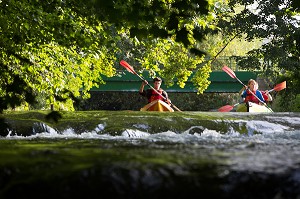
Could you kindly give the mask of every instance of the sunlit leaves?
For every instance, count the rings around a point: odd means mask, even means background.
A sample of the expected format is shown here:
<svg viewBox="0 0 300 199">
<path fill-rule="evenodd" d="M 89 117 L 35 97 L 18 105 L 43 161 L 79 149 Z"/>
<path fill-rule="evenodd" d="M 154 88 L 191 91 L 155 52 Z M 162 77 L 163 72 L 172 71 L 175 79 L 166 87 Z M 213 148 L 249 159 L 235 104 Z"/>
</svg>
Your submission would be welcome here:
<svg viewBox="0 0 300 199">
<path fill-rule="evenodd" d="M 204 61 L 204 57 L 200 57 L 190 54 L 186 48 L 181 44 L 176 43 L 171 40 L 159 40 L 156 42 L 152 43 L 151 47 L 146 52 L 144 57 L 140 61 L 143 67 L 150 71 L 153 76 L 157 75 L 162 77 L 165 81 L 166 86 L 172 86 L 176 82 L 177 85 L 182 88 L 184 87 L 186 82 L 190 77 L 193 71 L 198 70 L 198 65 Z M 196 87 L 200 90 L 204 90 L 207 88 L 201 87 L 204 85 L 200 84 Z M 204 75 L 203 77 L 207 79 L 209 77 Z"/>
<path fill-rule="evenodd" d="M 198 95 L 199 94 L 203 94 L 203 92 L 207 89 L 211 82 L 208 79 L 210 75 L 211 71 L 211 68 L 209 64 L 206 64 L 203 66 L 198 70 L 197 71 L 193 77 L 192 81 L 196 86 Z"/>
<path fill-rule="evenodd" d="M 259 48 L 250 51 L 247 58 L 241 59 L 239 64 L 248 69 L 248 70 L 259 69 L 264 72 L 264 75 L 275 83 L 277 83 L 286 79 L 289 84 L 290 89 L 285 90 L 291 98 L 296 97 L 299 92 L 299 75 L 300 61 L 299 63 L 300 51 L 299 29 L 300 23 L 299 19 L 295 18 L 295 15 L 299 14 L 299 1 L 295 0 L 257 1 L 231 0 L 229 5 L 243 5 L 243 9 L 239 12 L 234 14 L 228 23 L 224 23 L 224 29 L 229 33 L 235 32 L 240 35 L 246 34 L 246 40 L 252 40 L 255 38 L 259 38 L 264 39 L 264 44 Z M 287 98 L 287 94 L 286 97 L 279 99 L 286 100 Z M 281 95 L 284 92 L 280 92 Z"/>
<path fill-rule="evenodd" d="M 75 98 L 84 98 L 88 97 L 88 91 L 91 87 L 103 84 L 101 76 L 112 76 L 114 73 L 114 50 L 108 49 L 104 46 L 100 45 L 101 42 L 106 43 L 106 40 L 111 39 L 105 31 L 101 23 L 97 21 L 94 15 L 87 12 L 87 7 L 79 1 L 78 2 L 68 1 L 67 5 L 64 1 L 52 1 L 50 5 L 47 1 L 41 1 L 33 0 L 31 1 L 1 1 L 0 6 L 0 51 L 1 49 L 0 58 L 1 71 L 0 78 L 1 103 L 0 111 L 4 109 L 9 105 L 13 107 L 29 100 L 29 92 L 36 95 L 42 95 L 48 104 L 45 108 L 50 108 L 50 103 L 63 102 L 68 103 L 68 108 L 73 108 L 72 101 L 76 100 Z M 12 96 L 17 103 L 10 103 Z M 18 90 L 14 92 L 10 91 L 9 88 L 14 88 Z M 19 84 L 20 88 L 15 86 Z"/>
<path fill-rule="evenodd" d="M 6 0 L 0 2 L 0 44 L 1 84 L 2 96 L 13 95 L 6 90 L 7 84 L 14 85 L 18 82 L 25 88 L 16 97 L 24 100 L 28 90 L 43 96 L 45 101 L 54 104 L 59 101 L 64 102 L 69 105 L 78 98 L 88 97 L 89 88 L 103 84 L 102 76 L 114 76 L 116 63 L 123 57 L 140 61 L 144 67 L 150 71 L 153 75 L 157 74 L 163 77 L 168 85 L 177 84 L 182 88 L 194 70 L 203 70 L 201 77 L 208 79 L 208 69 L 204 71 L 204 67 L 199 67 L 204 60 L 204 54 L 199 43 L 209 31 L 217 29 L 214 23 L 217 15 L 213 13 L 215 1 L 197 0 L 131 0 L 125 1 L 121 0 L 111 1 L 103 0 L 87 1 L 81 0 L 59 1 L 41 1 L 37 0 L 27 1 L 10 1 Z M 201 93 L 208 85 L 200 82 L 197 87 Z"/>
<path fill-rule="evenodd" d="M 114 61 L 105 48 L 95 51 L 84 52 L 84 51 L 77 52 L 76 47 L 68 48 L 58 46 L 53 43 L 44 46 L 39 50 L 35 56 L 35 67 L 41 77 L 38 81 L 39 83 L 34 86 L 39 92 L 46 91 L 48 96 L 55 96 L 60 100 L 65 98 L 66 99 L 70 97 L 70 93 L 75 97 L 81 96 L 85 98 L 89 96 L 88 91 L 94 86 L 99 85 L 104 83 L 100 76 L 103 75 L 110 77 L 114 74 Z M 34 80 L 30 81 L 34 83 Z"/>
</svg>

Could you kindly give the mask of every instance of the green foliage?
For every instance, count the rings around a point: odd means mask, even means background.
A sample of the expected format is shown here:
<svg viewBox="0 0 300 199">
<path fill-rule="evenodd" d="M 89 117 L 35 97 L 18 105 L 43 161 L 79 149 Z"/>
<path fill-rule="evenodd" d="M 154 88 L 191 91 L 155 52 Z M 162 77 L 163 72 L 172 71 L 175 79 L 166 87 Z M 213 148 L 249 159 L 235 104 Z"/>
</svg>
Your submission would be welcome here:
<svg viewBox="0 0 300 199">
<path fill-rule="evenodd" d="M 208 64 L 212 56 L 215 56 L 222 46 L 222 41 L 217 45 L 208 43 L 215 41 L 215 36 L 217 27 L 215 26 L 217 19 L 217 13 L 227 12 L 224 4 L 217 2 L 210 2 L 209 14 L 205 15 L 197 16 L 190 20 L 182 18 L 182 20 L 176 21 L 177 25 L 173 27 L 185 27 L 186 33 L 182 32 L 179 34 L 187 34 L 187 40 L 189 40 L 190 45 L 178 43 L 178 35 L 169 35 L 169 39 L 157 39 L 153 40 L 152 33 L 148 33 L 147 40 L 144 38 L 141 42 L 136 36 L 133 41 L 126 37 L 127 44 L 118 47 L 127 53 L 122 55 L 130 63 L 136 63 L 137 60 L 142 65 L 133 64 L 137 67 L 138 71 L 148 70 L 152 76 L 158 75 L 163 77 L 167 86 L 173 85 L 175 80 L 180 87 L 184 87 L 186 82 L 189 78 L 193 79 L 194 84 L 197 89 L 199 94 L 204 92 L 209 85 L 211 83 L 207 80 L 211 71 L 211 66 Z M 196 72 L 195 76 L 191 78 L 192 71 Z M 201 49 L 202 54 L 196 49 Z M 204 35 L 210 35 L 207 37 Z M 147 31 L 144 32 L 146 35 Z"/>
<path fill-rule="evenodd" d="M 108 38 L 103 29 L 102 25 L 90 16 L 81 16 L 82 13 L 73 8 L 80 8 L 80 3 L 75 5 L 73 1 L 68 4 L 61 1 L 54 1 L 50 4 L 46 1 L 0 1 L 1 28 L 0 41 L 0 63 L 1 67 L 0 82 L 0 111 L 9 107 L 13 108 L 20 105 L 25 102 L 33 103 L 35 95 L 41 95 L 48 101 L 45 105 L 69 101 L 67 106 L 71 109 L 79 96 L 88 97 L 87 91 L 92 87 L 104 83 L 101 78 L 101 75 L 112 76 L 115 69 L 113 68 L 115 59 L 112 50 L 107 48 L 99 43 L 102 39 Z"/>
<path fill-rule="evenodd" d="M 213 2 L 193 0 L 187 1 L 178 0 L 166 1 L 157 0 L 151 1 L 146 0 L 110 1 L 103 0 L 89 1 L 78 0 L 62 1 L 41 1 L 37 0 L 27 1 L 17 1 L 1 0 L 0 5 L 0 63 L 1 67 L 0 96 L 0 111 L 9 107 L 13 108 L 26 102 L 33 103 L 36 96 L 42 96 L 46 101 L 45 106 L 51 105 L 58 106 L 67 105 L 68 109 L 72 109 L 72 104 L 77 103 L 77 99 L 89 97 L 88 91 L 91 87 L 103 84 L 101 76 L 114 76 L 116 64 L 126 52 L 119 53 L 123 50 L 130 47 L 130 43 L 123 39 L 127 37 L 127 41 L 134 42 L 133 38 L 142 40 L 143 45 L 133 50 L 141 60 L 154 59 L 149 51 L 152 46 L 148 42 L 152 43 L 153 39 L 162 38 L 156 45 L 167 45 L 163 48 L 166 54 L 158 53 L 163 56 L 157 61 L 163 68 L 157 71 L 161 75 L 169 80 L 170 86 L 176 77 L 182 87 L 201 57 L 197 59 L 188 53 L 191 48 L 195 54 L 203 55 L 203 52 L 194 45 L 196 40 L 201 40 L 206 33 L 206 29 L 214 29 L 212 21 L 215 17 L 208 11 L 213 9 Z M 161 42 L 168 38 L 172 38 L 174 46 Z M 175 67 L 179 67 L 175 74 L 170 73 Z M 182 53 L 176 54 L 178 48 Z"/>
<path fill-rule="evenodd" d="M 274 105 L 274 111 L 281 112 L 300 112 L 300 95 L 298 94 L 299 95 L 288 96 L 288 99 L 290 100 L 286 100 L 286 98 L 287 96 L 283 94 L 283 95 L 278 96 L 276 99 L 276 103 Z"/>
<path fill-rule="evenodd" d="M 296 112 L 300 112 L 300 94 L 299 94 L 297 95 L 296 96 L 294 100 L 293 98 L 291 109 L 292 110 Z"/>
<path fill-rule="evenodd" d="M 145 52 L 145 56 L 139 61 L 145 69 L 149 70 L 152 75 L 155 76 L 157 75 L 163 77 L 166 81 L 164 82 L 166 86 L 171 86 L 174 84 L 174 80 L 176 80 L 178 85 L 182 88 L 184 87 L 186 82 L 194 70 L 198 69 L 198 65 L 204 61 L 204 57 L 200 57 L 190 54 L 186 48 L 182 45 L 175 42 L 171 40 L 159 40 L 154 42 L 153 42 L 151 46 L 147 48 Z M 200 85 L 198 89 L 203 89 Z M 208 75 L 203 78 L 208 78 Z"/>
<path fill-rule="evenodd" d="M 275 105 L 275 111 L 288 112 L 299 111 L 299 103 L 298 98 L 299 100 L 298 87 L 296 87 L 300 84 L 299 80 L 300 79 L 293 76 L 297 74 L 298 76 L 299 77 L 300 73 L 296 73 L 295 74 L 295 71 L 291 72 L 285 72 L 280 78 L 279 76 L 279 81 L 286 81 L 287 83 L 287 88 L 282 91 L 280 91 L 278 96 L 276 96 Z"/>
<path fill-rule="evenodd" d="M 207 65 L 202 66 L 195 74 L 192 80 L 192 81 L 196 86 L 198 90 L 197 92 L 198 94 L 202 94 L 208 87 L 211 82 L 208 80 L 211 70 L 211 68 L 209 64 L 205 64 Z"/>
<path fill-rule="evenodd" d="M 288 96 L 291 102 L 299 93 L 300 82 L 296 79 L 299 79 L 299 72 L 300 64 L 299 60 L 300 54 L 300 50 L 299 46 L 300 42 L 299 18 L 295 18 L 296 14 L 299 17 L 299 4 L 295 3 L 296 0 L 287 1 L 283 0 L 273 1 L 235 0 L 231 0 L 229 4 L 232 8 L 242 4 L 243 8 L 240 12 L 236 12 L 229 18 L 220 22 L 219 26 L 229 35 L 235 34 L 239 37 L 242 35 L 246 34 L 246 39 L 250 41 L 256 38 L 263 39 L 263 45 L 259 48 L 253 49 L 248 53 L 246 58 L 239 58 L 238 60 L 241 67 L 248 70 L 260 70 L 264 72 L 264 76 L 268 77 L 272 80 L 274 84 L 287 80 L 287 84 L 290 89 L 287 89 L 287 93 L 279 92 L 286 97 L 280 98 L 283 99 Z M 286 103 L 278 103 L 285 107 Z"/>
<path fill-rule="evenodd" d="M 52 105 L 57 109 L 73 110 L 80 100 L 88 98 L 90 88 L 100 86 L 104 83 L 102 77 L 115 75 L 120 66 L 118 64 L 121 59 L 133 62 L 138 61 L 137 71 L 148 70 L 152 76 L 158 75 L 163 77 L 167 86 L 171 86 L 176 82 L 180 87 L 184 87 L 187 80 L 191 78 L 200 95 L 210 84 L 208 78 L 212 69 L 218 69 L 221 64 L 214 61 L 217 56 L 231 54 L 242 55 L 251 49 L 247 43 L 242 45 L 241 38 L 250 41 L 255 38 L 269 38 L 270 42 L 264 45 L 258 50 L 253 50 L 249 53 L 254 61 L 264 59 L 263 64 L 257 66 L 259 62 L 255 62 L 258 69 L 263 69 L 275 78 L 279 77 L 279 72 L 286 71 L 291 79 L 296 78 L 298 74 L 294 72 L 299 66 L 299 29 L 290 22 L 294 22 L 292 17 L 297 11 L 290 6 L 279 8 L 283 0 L 272 2 L 258 1 L 259 15 L 255 14 L 249 5 L 255 1 L 231 0 L 227 6 L 227 1 L 186 0 L 120 0 L 112 1 L 102 0 L 88 1 L 80 0 L 60 1 L 56 0 L 48 1 L 41 1 L 37 0 L 27 1 L 1 0 L 0 6 L 0 111 L 9 107 L 13 108 L 27 102 L 32 105 L 35 99 L 42 101 L 42 108 L 46 108 Z M 236 13 L 230 12 L 238 3 L 247 7 L 239 7 Z M 274 15 L 275 19 L 265 17 Z M 196 74 L 191 77 L 192 71 Z"/>
</svg>

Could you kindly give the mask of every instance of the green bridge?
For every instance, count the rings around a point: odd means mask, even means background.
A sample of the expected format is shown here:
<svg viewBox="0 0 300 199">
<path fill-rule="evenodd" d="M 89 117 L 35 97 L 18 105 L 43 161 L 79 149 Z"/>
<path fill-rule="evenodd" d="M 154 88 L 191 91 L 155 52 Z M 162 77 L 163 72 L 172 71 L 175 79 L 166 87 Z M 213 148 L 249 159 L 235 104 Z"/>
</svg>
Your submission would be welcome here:
<svg viewBox="0 0 300 199">
<path fill-rule="evenodd" d="M 141 84 L 141 80 L 138 76 L 128 72 L 125 70 L 122 76 L 116 76 L 109 78 L 103 76 L 103 80 L 107 83 L 98 87 L 100 88 L 92 88 L 91 91 L 128 91 L 137 92 L 139 89 Z M 239 92 L 242 86 L 236 79 L 231 78 L 228 74 L 223 71 L 213 71 L 210 75 L 210 79 L 211 83 L 204 93 L 234 93 Z M 176 83 L 171 87 L 166 87 L 163 83 L 161 87 L 168 92 L 197 92 L 190 80 L 188 80 L 184 88 L 180 88 Z M 235 71 L 236 76 L 245 84 L 247 84 L 248 80 L 252 78 L 252 79 L 256 79 L 258 75 L 254 72 L 240 71 Z M 141 74 L 152 86 L 152 79 L 147 77 L 149 77 L 147 73 Z"/>
</svg>

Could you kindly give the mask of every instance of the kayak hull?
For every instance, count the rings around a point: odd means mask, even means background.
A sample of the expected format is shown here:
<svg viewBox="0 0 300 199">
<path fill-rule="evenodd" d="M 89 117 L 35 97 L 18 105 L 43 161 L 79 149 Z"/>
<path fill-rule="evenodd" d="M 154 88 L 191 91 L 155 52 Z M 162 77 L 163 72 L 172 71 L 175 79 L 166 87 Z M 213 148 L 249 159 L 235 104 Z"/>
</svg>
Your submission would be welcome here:
<svg viewBox="0 0 300 199">
<path fill-rule="evenodd" d="M 174 111 L 168 104 L 163 101 L 159 100 L 154 100 L 156 101 L 153 101 L 149 103 L 140 109 L 140 111 L 153 111 L 166 112 L 164 111 L 169 112 L 174 112 Z"/>
<path fill-rule="evenodd" d="M 249 102 L 247 103 L 243 103 L 238 105 L 236 111 L 237 112 L 274 112 L 270 109 L 272 108 L 269 108 L 263 105 L 256 104 L 256 103 Z"/>
</svg>

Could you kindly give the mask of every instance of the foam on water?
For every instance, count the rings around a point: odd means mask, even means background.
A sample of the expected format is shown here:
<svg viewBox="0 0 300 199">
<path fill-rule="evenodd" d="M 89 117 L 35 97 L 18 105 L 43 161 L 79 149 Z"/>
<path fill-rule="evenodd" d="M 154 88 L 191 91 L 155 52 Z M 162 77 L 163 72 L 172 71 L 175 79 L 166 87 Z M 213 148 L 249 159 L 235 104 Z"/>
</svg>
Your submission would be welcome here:
<svg viewBox="0 0 300 199">
<path fill-rule="evenodd" d="M 146 144 L 146 146 L 160 148 L 179 150 L 183 150 L 196 155 L 210 158 L 222 162 L 226 160 L 223 164 L 228 166 L 231 170 L 240 171 L 250 171 L 270 173 L 281 173 L 293 168 L 300 164 L 300 130 L 291 127 L 286 124 L 292 122 L 287 118 L 284 119 L 285 123 L 281 124 L 272 121 L 277 120 L 284 121 L 276 118 L 271 121 L 251 120 L 252 121 L 241 120 L 225 121 L 229 126 L 228 131 L 224 133 L 198 125 L 193 126 L 181 132 L 165 131 L 152 134 L 148 132 L 149 126 L 145 124 L 134 124 L 131 129 L 126 129 L 119 133 L 104 133 L 107 125 L 100 123 L 92 130 L 79 133 L 71 128 L 59 131 L 45 124 L 36 124 L 38 131 L 29 136 L 9 135 L 0 139 L 34 139 L 38 138 L 55 139 L 93 139 L 102 140 L 110 142 L 117 140 L 133 146 Z M 249 134 L 242 134 L 235 130 L 232 126 L 240 126 L 245 126 Z M 294 120 L 292 125 L 298 125 L 300 121 Z M 223 121 L 215 121 L 221 124 Z"/>
<path fill-rule="evenodd" d="M 147 137 L 151 134 L 137 130 L 128 129 L 128 130 L 123 131 L 122 134 L 123 137 L 137 138 L 146 137 Z"/>
<path fill-rule="evenodd" d="M 265 121 L 259 121 L 251 120 L 253 121 L 248 121 L 246 125 L 247 129 L 248 129 L 248 133 L 252 135 L 254 131 L 261 133 L 268 133 L 283 132 L 290 129 L 290 127 L 279 124 L 269 123 L 271 122 Z"/>
<path fill-rule="evenodd" d="M 158 123 L 153 115 L 153 120 L 145 120 L 144 116 L 138 119 L 128 120 L 121 117 L 114 120 L 107 118 L 93 118 L 85 120 L 77 120 L 60 124 L 49 123 L 49 127 L 46 123 L 31 121 L 21 121 L 22 125 L 16 126 L 11 120 L 11 130 L 8 136 L 0 137 L 3 149 L 8 149 L 2 153 L 8 155 L 2 160 L 9 160 L 11 155 L 13 160 L 18 160 L 15 169 L 8 170 L 9 166 L 4 165 L 3 177 L 10 171 L 16 171 L 16 184 L 21 183 L 16 189 L 12 185 L 12 191 L 19 190 L 24 191 L 19 187 L 24 187 L 24 179 L 32 179 L 32 173 L 25 171 L 28 175 L 21 175 L 19 159 L 30 158 L 28 162 L 32 166 L 27 170 L 39 174 L 47 163 L 51 168 L 51 172 L 56 175 L 52 168 L 58 167 L 59 176 L 63 176 L 62 181 L 67 183 L 66 179 L 77 179 L 83 184 L 74 183 L 76 188 L 81 186 L 85 188 L 94 182 L 104 179 L 105 186 L 116 187 L 124 197 L 122 186 L 127 184 L 131 188 L 141 182 L 143 193 L 149 187 L 153 187 L 151 183 L 158 179 L 162 182 L 156 187 L 160 189 L 164 185 L 169 186 L 179 181 L 179 185 L 186 188 L 182 182 L 190 182 L 196 185 L 194 190 L 199 190 L 199 185 L 203 188 L 199 196 L 203 195 L 208 187 L 212 187 L 212 198 L 216 187 L 220 187 L 225 190 L 225 198 L 230 198 L 228 194 L 232 189 L 238 192 L 232 198 L 240 198 L 240 184 L 252 193 L 264 193 L 266 183 L 271 188 L 266 191 L 278 190 L 278 194 L 271 197 L 248 197 L 252 198 L 284 198 L 280 191 L 293 189 L 299 196 L 300 170 L 300 114 L 249 115 L 232 113 L 235 115 L 225 117 L 221 114 L 216 117 L 183 117 L 166 116 L 162 123 Z M 75 177 L 70 176 L 70 167 L 75 169 Z M 275 183 L 282 185 L 283 189 L 274 188 Z M 22 150 L 26 148 L 26 153 L 15 153 Z M 35 187 L 41 180 L 39 175 Z M 113 122 L 118 119 L 123 122 L 117 123 Z M 221 179 L 221 184 L 213 184 Z M 34 161 L 30 159 L 35 157 L 39 157 Z M 66 177 L 62 175 L 65 169 Z M 165 183 L 167 178 L 171 183 Z M 179 189 L 188 191 L 192 189 Z M 127 117 L 139 117 L 134 115 Z M 22 158 L 16 158 L 18 154 Z M 48 160 L 54 160 L 52 164 Z M 60 168 L 66 165 L 66 169 Z M 47 162 L 42 162 L 43 158 Z M 9 180 L 13 179 L 12 175 Z"/>
<path fill-rule="evenodd" d="M 239 131 L 234 130 L 231 125 L 245 126 L 248 132 L 248 136 L 252 136 L 258 133 L 261 134 L 267 134 L 282 133 L 295 130 L 295 129 L 289 126 L 270 121 L 250 120 L 251 121 L 241 120 L 216 120 L 215 123 L 227 123 L 229 126 L 227 133 L 222 133 L 215 130 L 208 129 L 202 126 L 193 126 L 181 132 L 168 132 L 168 139 L 175 137 L 185 136 L 187 134 L 200 136 L 201 138 L 220 137 L 237 137 L 241 136 L 243 137 L 246 135 L 241 135 Z M 74 129 L 68 128 L 59 132 L 55 129 L 43 123 L 36 123 L 33 129 L 33 134 L 26 137 L 31 139 L 36 137 L 43 138 L 62 138 L 101 139 L 104 134 L 102 133 L 105 129 L 106 125 L 100 122 L 93 130 L 89 131 L 84 131 L 79 133 L 75 133 Z M 122 132 L 121 135 L 113 135 L 113 131 L 110 135 L 106 133 L 105 138 L 111 137 L 113 140 L 117 137 L 128 138 L 141 138 L 154 136 L 159 135 L 163 135 L 167 132 L 160 132 L 153 134 L 153 135 L 147 132 L 150 127 L 146 124 L 133 124 L 133 129 L 127 129 Z M 284 121 L 288 124 L 291 123 L 296 124 L 300 124 L 300 119 L 298 120 L 287 117 L 284 118 L 272 117 L 272 121 Z M 9 134 L 6 138 L 20 138 L 23 136 L 13 135 Z"/>
<path fill-rule="evenodd" d="M 281 122 L 285 122 L 291 124 L 300 124 L 300 118 L 294 117 L 285 117 L 287 116 L 283 117 L 279 117 L 273 116 L 271 117 L 267 117 L 265 118 L 272 119 L 274 121 Z"/>
</svg>

